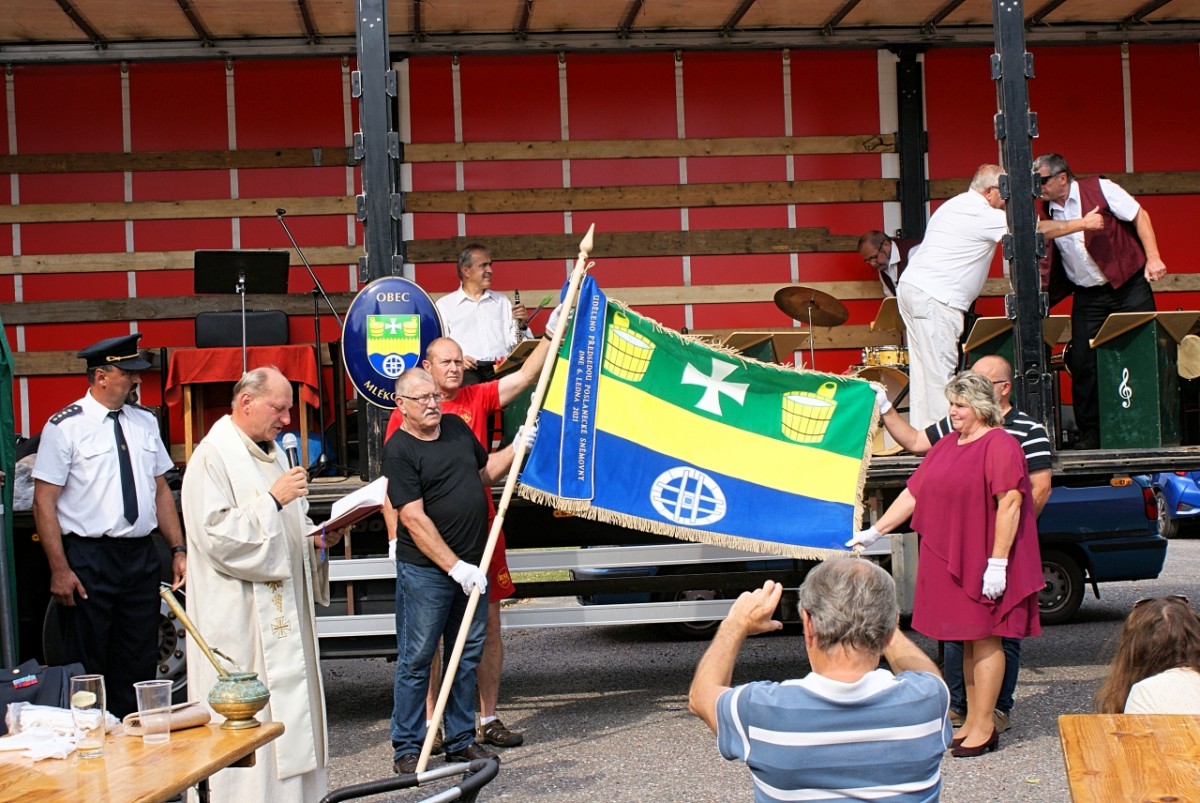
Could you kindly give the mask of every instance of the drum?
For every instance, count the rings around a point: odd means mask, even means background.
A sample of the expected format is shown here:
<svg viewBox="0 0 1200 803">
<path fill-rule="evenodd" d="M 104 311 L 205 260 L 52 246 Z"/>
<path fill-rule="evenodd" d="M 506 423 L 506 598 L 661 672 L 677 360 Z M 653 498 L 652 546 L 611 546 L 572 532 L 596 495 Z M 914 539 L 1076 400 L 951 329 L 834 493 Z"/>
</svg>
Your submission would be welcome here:
<svg viewBox="0 0 1200 803">
<path fill-rule="evenodd" d="M 908 390 L 909 378 L 902 370 L 888 366 L 865 366 L 854 372 L 855 377 L 881 384 L 886 390 L 889 399 L 902 419 L 908 422 Z M 881 424 L 875 434 L 871 453 L 876 456 L 893 455 L 904 449 L 893 440 Z"/>
<path fill-rule="evenodd" d="M 1058 360 L 1060 367 L 1065 370 L 1068 376 L 1072 375 L 1071 363 L 1072 349 L 1072 345 L 1069 341 L 1064 347 Z M 1055 360 L 1052 356 L 1051 361 L 1052 367 L 1055 363 Z"/>
<path fill-rule="evenodd" d="M 863 364 L 867 366 L 886 366 L 907 367 L 909 363 L 907 347 L 899 346 L 870 346 L 862 349 L 862 356 Z"/>
</svg>

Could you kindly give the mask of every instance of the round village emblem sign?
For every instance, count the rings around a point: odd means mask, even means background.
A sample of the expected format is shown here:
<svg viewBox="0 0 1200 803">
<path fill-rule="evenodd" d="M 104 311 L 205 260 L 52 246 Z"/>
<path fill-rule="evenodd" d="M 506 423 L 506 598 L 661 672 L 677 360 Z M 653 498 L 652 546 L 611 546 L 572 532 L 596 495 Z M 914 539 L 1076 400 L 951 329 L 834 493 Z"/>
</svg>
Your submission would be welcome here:
<svg viewBox="0 0 1200 803">
<path fill-rule="evenodd" d="M 346 313 L 342 343 L 343 358 L 347 374 L 355 387 L 368 401 L 382 408 L 391 409 L 395 408 L 394 383 L 403 371 L 418 364 L 428 344 L 442 335 L 442 324 L 432 299 L 416 283 L 400 277 L 384 277 L 371 282 L 358 293 Z"/>
</svg>

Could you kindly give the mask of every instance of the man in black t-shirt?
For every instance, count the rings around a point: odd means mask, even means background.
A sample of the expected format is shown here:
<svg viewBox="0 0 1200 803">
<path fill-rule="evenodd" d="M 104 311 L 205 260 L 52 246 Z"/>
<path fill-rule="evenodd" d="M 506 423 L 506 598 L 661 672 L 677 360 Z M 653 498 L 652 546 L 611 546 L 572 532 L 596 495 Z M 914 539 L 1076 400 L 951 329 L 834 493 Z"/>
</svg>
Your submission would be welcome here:
<svg viewBox="0 0 1200 803">
<path fill-rule="evenodd" d="M 479 566 L 487 541 L 487 506 L 484 490 L 507 472 L 513 461 L 513 446 L 488 455 L 465 423 L 455 415 L 441 415 L 441 396 L 431 376 L 419 367 L 404 372 L 396 383 L 397 401 L 404 413 L 404 423 L 383 446 L 382 472 L 388 479 L 388 497 L 398 513 L 396 608 L 397 663 L 391 733 L 396 773 L 415 773 L 425 734 L 425 701 L 431 662 L 440 637 L 448 647 L 455 643 L 472 591 L 486 592 L 487 578 Z M 498 757 L 475 741 L 475 676 L 484 643 L 487 603 L 477 606 L 445 709 L 445 745 L 447 762 Z"/>
</svg>

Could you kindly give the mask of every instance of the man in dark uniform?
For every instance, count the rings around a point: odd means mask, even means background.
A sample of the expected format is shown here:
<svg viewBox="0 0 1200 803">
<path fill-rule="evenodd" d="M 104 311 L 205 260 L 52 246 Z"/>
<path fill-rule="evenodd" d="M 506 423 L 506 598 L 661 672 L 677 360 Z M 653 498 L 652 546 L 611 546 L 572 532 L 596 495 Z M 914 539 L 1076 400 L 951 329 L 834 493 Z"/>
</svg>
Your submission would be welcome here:
<svg viewBox="0 0 1200 803">
<path fill-rule="evenodd" d="M 149 533 L 158 527 L 173 554 L 174 589 L 183 584 L 186 572 L 186 551 L 175 502 L 164 476 L 173 466 L 152 413 L 136 404 L 142 371 L 151 367 L 136 348 L 140 333 L 103 340 L 77 353 L 86 362 L 89 390 L 81 399 L 52 416 L 43 430 L 34 471 L 34 518 L 51 573 L 51 593 L 58 603 L 64 663 L 80 661 L 89 672 L 105 675 L 108 709 L 119 718 L 137 709 L 132 683 L 156 677 L 160 560 Z"/>
</svg>

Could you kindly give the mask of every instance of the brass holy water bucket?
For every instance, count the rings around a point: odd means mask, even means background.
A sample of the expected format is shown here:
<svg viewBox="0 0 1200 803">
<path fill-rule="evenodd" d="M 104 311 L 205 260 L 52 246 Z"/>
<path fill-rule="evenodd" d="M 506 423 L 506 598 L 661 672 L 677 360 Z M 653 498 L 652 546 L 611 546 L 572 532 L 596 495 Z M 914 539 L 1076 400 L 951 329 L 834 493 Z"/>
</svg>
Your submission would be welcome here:
<svg viewBox="0 0 1200 803">
<path fill-rule="evenodd" d="M 236 667 L 233 660 L 209 647 L 169 588 L 164 586 L 160 590 L 160 595 L 216 669 L 220 678 L 207 697 L 210 707 L 225 718 L 222 728 L 232 730 L 258 727 L 261 723 L 254 718 L 256 713 L 264 708 L 269 700 L 271 694 L 255 672 L 228 671 L 217 660 L 217 653 Z"/>
</svg>

